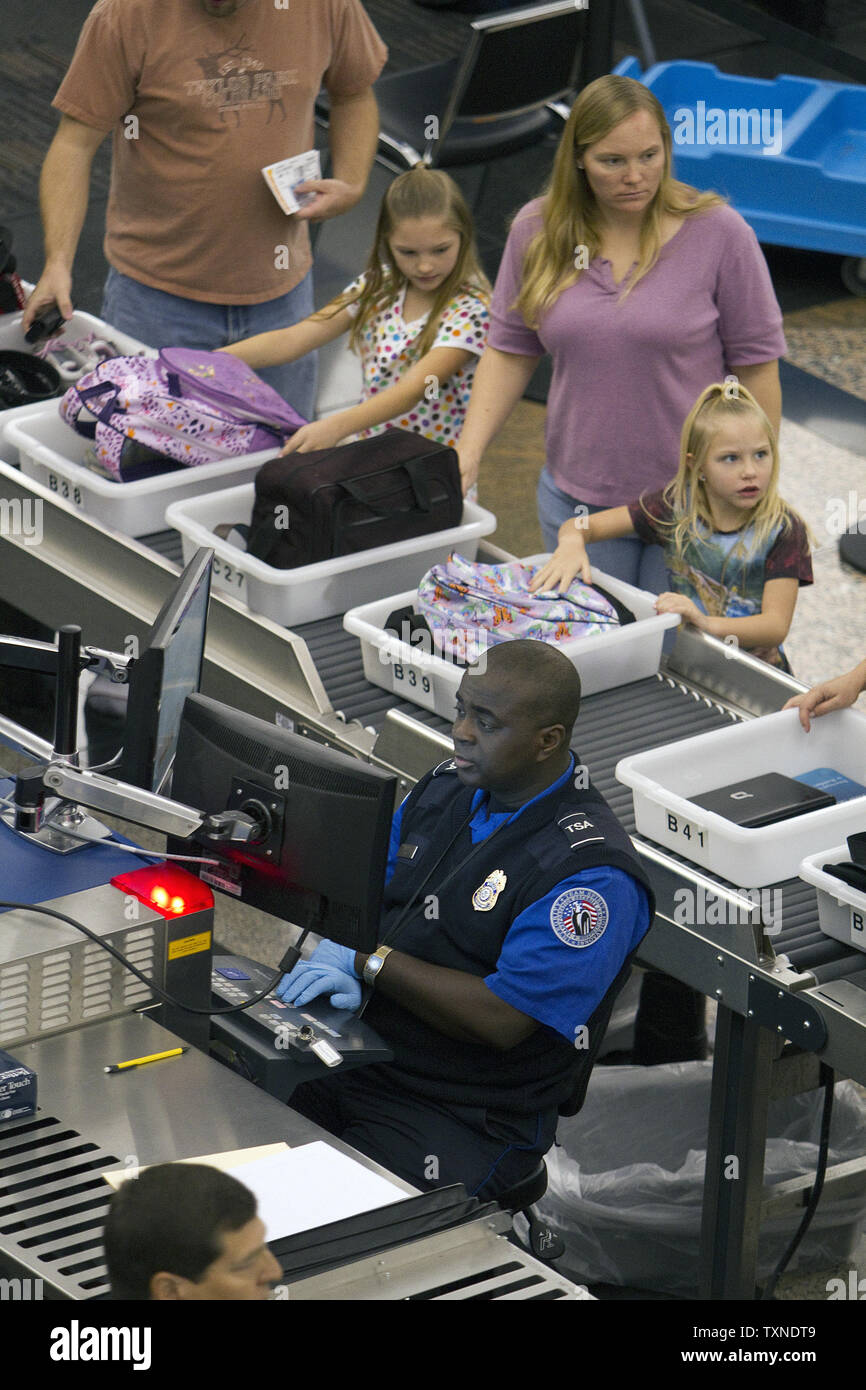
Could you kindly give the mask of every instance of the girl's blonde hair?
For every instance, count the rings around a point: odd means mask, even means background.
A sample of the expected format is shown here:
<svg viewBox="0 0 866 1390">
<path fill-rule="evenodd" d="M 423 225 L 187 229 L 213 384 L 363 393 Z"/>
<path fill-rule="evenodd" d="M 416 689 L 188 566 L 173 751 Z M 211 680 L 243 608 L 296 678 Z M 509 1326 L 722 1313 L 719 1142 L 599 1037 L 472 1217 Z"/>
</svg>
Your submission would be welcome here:
<svg viewBox="0 0 866 1390">
<path fill-rule="evenodd" d="M 768 544 L 777 532 L 788 530 L 795 515 L 778 494 L 779 454 L 775 431 L 761 406 L 746 388 L 733 379 L 728 382 L 710 385 L 698 397 L 683 426 L 677 475 L 664 491 L 664 497 L 674 516 L 668 524 L 675 554 L 682 560 L 688 542 L 701 534 L 702 527 L 711 532 L 716 529 L 702 472 L 714 439 L 728 421 L 754 417 L 767 435 L 772 457 L 772 467 L 767 490 L 754 509 L 744 516 L 741 529 L 754 528 L 748 552 L 740 541 L 731 553 L 745 559 L 750 554 Z"/>
<path fill-rule="evenodd" d="M 555 157 L 552 173 L 543 193 L 542 227 L 529 243 L 524 257 L 522 287 L 513 307 L 520 312 L 528 326 L 536 328 L 541 317 L 564 290 L 577 282 L 582 271 L 577 251 L 585 246 L 587 263 L 600 253 L 602 225 L 598 206 L 585 172 L 577 167 L 588 147 L 605 138 L 617 125 L 639 111 L 647 111 L 658 125 L 664 151 L 664 166 L 659 186 L 642 219 L 638 263 L 621 298 L 625 298 L 656 263 L 661 247 L 662 218 L 667 214 L 690 218 L 726 201 L 715 193 L 703 193 L 674 179 L 671 173 L 671 132 L 661 104 L 650 90 L 632 78 L 611 74 L 596 79 L 581 91 L 571 110 Z"/>
<path fill-rule="evenodd" d="M 359 306 L 349 336 L 349 347 L 358 352 L 365 328 L 381 309 L 394 302 L 408 281 L 393 261 L 390 240 L 399 224 L 407 220 L 431 217 L 439 219 L 460 237 L 460 249 L 452 272 L 438 289 L 423 331 L 410 350 L 414 358 L 421 358 L 432 348 L 444 309 L 461 290 L 468 290 L 490 304 L 491 286 L 478 260 L 472 218 L 462 193 L 452 178 L 442 171 L 420 164 L 398 176 L 388 188 L 381 205 L 374 241 L 365 270 L 363 290 L 344 293 L 313 317 L 329 317 L 351 302 Z"/>
</svg>

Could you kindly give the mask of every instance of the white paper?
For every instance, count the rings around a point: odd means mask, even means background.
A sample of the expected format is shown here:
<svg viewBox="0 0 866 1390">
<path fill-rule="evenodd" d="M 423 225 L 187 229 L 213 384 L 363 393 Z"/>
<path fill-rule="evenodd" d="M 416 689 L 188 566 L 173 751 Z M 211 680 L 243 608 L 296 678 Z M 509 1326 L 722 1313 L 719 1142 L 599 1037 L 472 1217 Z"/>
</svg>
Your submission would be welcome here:
<svg viewBox="0 0 866 1390">
<path fill-rule="evenodd" d="M 321 166 L 319 150 L 314 149 L 295 156 L 293 156 L 263 168 L 262 172 L 267 184 L 283 211 L 288 215 L 294 214 L 317 196 L 314 192 L 296 195 L 294 190 L 298 184 L 311 180 L 321 179 Z"/>
<path fill-rule="evenodd" d="M 281 1142 L 202 1156 L 198 1156 L 172 1161 L 184 1163 L 199 1163 L 215 1167 L 223 1171 L 239 1174 L 241 1166 L 268 1156 L 289 1151 L 286 1142 Z M 127 1180 L 138 1177 L 150 1164 L 141 1167 L 135 1166 L 103 1172 L 101 1176 L 116 1190 Z"/>
<path fill-rule="evenodd" d="M 274 1240 L 404 1200 L 410 1195 L 389 1180 L 322 1141 L 315 1142 L 256 1160 L 230 1171 L 257 1195 L 259 1216 L 265 1224 L 268 1240 Z"/>
</svg>

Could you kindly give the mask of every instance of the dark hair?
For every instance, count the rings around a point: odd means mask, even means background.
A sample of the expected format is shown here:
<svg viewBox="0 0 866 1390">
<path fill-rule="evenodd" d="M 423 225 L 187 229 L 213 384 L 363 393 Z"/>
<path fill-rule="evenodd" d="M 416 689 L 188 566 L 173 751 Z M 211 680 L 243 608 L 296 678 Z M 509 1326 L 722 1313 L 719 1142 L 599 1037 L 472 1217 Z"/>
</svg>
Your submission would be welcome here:
<svg viewBox="0 0 866 1390">
<path fill-rule="evenodd" d="M 552 644 L 534 639 L 517 639 L 496 644 L 487 650 L 486 657 L 491 673 L 503 676 L 507 682 L 516 686 L 525 700 L 539 729 L 554 724 L 563 724 L 568 744 L 580 709 L 581 687 L 578 672 L 570 660 Z"/>
<path fill-rule="evenodd" d="M 165 1271 L 198 1283 L 208 1267 L 221 1255 L 221 1234 L 239 1229 L 256 1217 L 255 1195 L 234 1177 L 205 1164 L 167 1163 L 147 1168 L 139 1177 L 125 1181 L 112 1198 L 104 1230 L 105 1252 L 113 1299 L 148 1300 L 151 1296 L 150 1282 L 154 1274 Z"/>
</svg>

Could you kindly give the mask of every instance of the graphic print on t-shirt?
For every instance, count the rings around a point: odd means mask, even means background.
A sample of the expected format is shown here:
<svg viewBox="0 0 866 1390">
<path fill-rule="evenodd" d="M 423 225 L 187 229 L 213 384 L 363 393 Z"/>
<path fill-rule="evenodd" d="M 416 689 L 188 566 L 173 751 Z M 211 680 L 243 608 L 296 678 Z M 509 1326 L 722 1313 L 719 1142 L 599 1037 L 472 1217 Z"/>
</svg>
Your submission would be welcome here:
<svg viewBox="0 0 866 1390">
<path fill-rule="evenodd" d="M 241 109 L 267 107 L 267 125 L 278 108 L 283 122 L 287 114 L 282 98 L 283 87 L 298 85 L 298 69 L 288 69 L 276 71 L 266 67 L 265 61 L 253 55 L 250 44 L 244 44 L 245 35 L 241 35 L 236 43 L 220 51 L 198 56 L 195 60 L 205 76 L 201 79 L 189 81 L 185 83 L 188 96 L 200 95 L 203 107 L 218 107 L 221 120 L 225 121 L 227 111 L 234 112 L 236 124 L 241 125 Z"/>
</svg>

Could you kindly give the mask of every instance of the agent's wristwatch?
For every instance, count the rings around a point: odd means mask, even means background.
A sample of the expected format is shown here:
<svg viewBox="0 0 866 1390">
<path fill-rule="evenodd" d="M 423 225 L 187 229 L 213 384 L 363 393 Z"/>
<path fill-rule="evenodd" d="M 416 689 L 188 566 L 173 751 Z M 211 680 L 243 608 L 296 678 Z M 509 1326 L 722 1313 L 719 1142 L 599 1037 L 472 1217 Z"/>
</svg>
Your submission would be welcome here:
<svg viewBox="0 0 866 1390">
<path fill-rule="evenodd" d="M 367 957 L 363 969 L 363 981 L 372 987 L 375 983 L 376 977 L 381 970 L 392 948 L 380 945 Z"/>
</svg>

